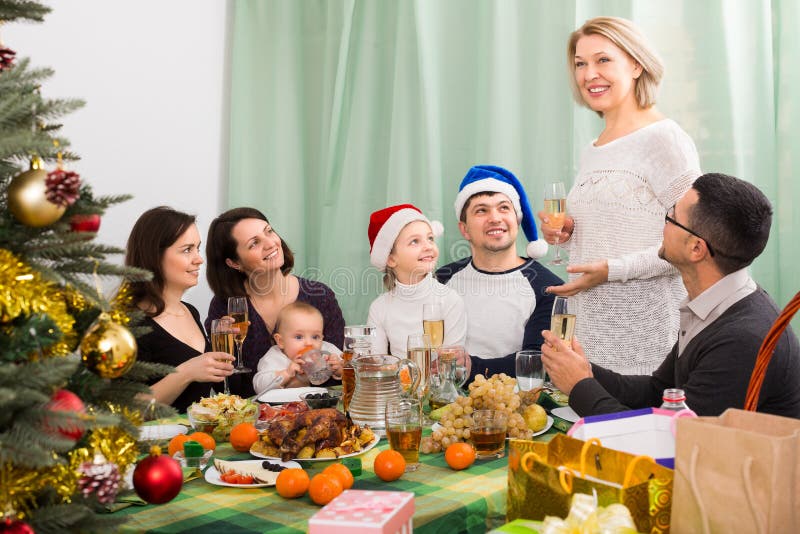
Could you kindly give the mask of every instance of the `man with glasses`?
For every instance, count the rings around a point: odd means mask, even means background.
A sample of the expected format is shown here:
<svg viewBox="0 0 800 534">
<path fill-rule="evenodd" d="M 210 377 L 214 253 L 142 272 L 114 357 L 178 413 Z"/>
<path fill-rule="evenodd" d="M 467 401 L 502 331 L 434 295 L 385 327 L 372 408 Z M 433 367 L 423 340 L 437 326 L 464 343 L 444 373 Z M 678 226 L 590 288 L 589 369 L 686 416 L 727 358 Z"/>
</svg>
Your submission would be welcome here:
<svg viewBox="0 0 800 534">
<path fill-rule="evenodd" d="M 657 370 L 651 376 L 624 376 L 589 363 L 577 340 L 569 347 L 547 330 L 543 333 L 546 343 L 542 345 L 543 360 L 553 383 L 570 396 L 570 406 L 581 416 L 660 406 L 664 389 L 679 388 L 685 391 L 687 405 L 700 415 L 718 415 L 730 407 L 742 408 L 759 347 L 779 312 L 775 302 L 750 277 L 747 268 L 766 246 L 772 221 L 772 208 L 768 200 L 755 186 L 733 177 L 721 174 L 706 174 L 697 179 L 690 190 L 667 212 L 659 256 L 674 265 L 680 273 L 688 294 L 680 309 L 680 331 L 677 343 Z M 780 339 L 768 368 L 759 399 L 758 411 L 800 418 L 800 345 L 791 328 L 787 328 Z"/>
</svg>

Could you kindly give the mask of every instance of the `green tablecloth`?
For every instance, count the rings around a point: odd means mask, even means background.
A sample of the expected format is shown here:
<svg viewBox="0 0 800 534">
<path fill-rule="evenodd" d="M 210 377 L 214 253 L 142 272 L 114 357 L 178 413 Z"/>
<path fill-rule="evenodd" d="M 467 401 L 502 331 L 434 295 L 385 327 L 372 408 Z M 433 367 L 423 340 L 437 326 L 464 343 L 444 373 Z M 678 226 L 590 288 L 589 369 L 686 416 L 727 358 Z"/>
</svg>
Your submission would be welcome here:
<svg viewBox="0 0 800 534">
<path fill-rule="evenodd" d="M 422 464 L 416 472 L 407 473 L 399 480 L 387 483 L 377 478 L 372 469 L 374 457 L 389 446 L 385 439 L 373 449 L 361 455 L 363 470 L 361 476 L 356 477 L 353 489 L 407 491 L 415 493 L 414 530 L 420 533 L 485 532 L 506 523 L 507 457 L 486 461 L 478 461 L 465 471 L 453 471 L 446 465 L 443 454 L 419 455 Z M 222 534 L 268 532 L 307 532 L 309 518 L 320 509 L 308 496 L 290 500 L 278 496 L 274 488 L 241 489 L 212 485 L 201 479 L 186 482 L 181 492 L 172 502 L 161 505 L 131 506 L 114 513 L 129 516 L 122 531 L 151 532 L 216 532 Z M 218 446 L 216 456 L 223 459 L 253 459 L 249 454 L 236 453 L 227 442 Z M 311 476 L 332 462 L 304 462 L 304 466 Z M 555 426 L 547 433 L 535 439 L 547 441 L 558 431 Z"/>
</svg>

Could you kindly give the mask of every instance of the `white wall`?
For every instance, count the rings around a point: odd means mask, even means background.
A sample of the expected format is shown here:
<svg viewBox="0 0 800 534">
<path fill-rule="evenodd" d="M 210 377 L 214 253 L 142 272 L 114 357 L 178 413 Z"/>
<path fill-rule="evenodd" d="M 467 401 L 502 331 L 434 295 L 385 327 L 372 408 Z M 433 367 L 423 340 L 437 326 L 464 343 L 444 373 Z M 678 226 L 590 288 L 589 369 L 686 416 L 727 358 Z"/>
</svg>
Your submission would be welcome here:
<svg viewBox="0 0 800 534">
<path fill-rule="evenodd" d="M 224 204 L 223 178 L 227 176 L 227 40 L 228 2 L 220 0 L 86 0 L 77 1 L 57 0 L 48 3 L 54 9 L 42 24 L 12 23 L 1 28 L 4 44 L 17 52 L 18 57 L 30 57 L 34 66 L 51 67 L 57 74 L 42 85 L 42 95 L 52 98 L 76 97 L 88 101 L 84 108 L 63 118 L 63 134 L 83 160 L 69 165 L 101 195 L 132 193 L 134 199 L 110 208 L 103 218 L 97 242 L 124 247 L 133 222 L 145 209 L 164 204 L 197 215 L 200 232 L 204 242 L 208 225 Z M 205 315 L 211 295 L 203 276 L 200 284 L 185 296 Z M 121 256 L 109 259 L 121 263 Z"/>
</svg>

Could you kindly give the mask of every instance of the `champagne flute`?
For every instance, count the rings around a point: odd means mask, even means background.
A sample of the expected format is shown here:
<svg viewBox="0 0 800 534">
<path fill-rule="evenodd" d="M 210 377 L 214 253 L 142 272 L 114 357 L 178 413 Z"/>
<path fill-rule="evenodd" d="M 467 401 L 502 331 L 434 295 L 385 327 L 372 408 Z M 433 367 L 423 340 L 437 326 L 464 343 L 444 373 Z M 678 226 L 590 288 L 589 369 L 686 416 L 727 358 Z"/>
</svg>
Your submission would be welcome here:
<svg viewBox="0 0 800 534">
<path fill-rule="evenodd" d="M 233 373 L 249 373 L 253 371 L 243 364 L 242 345 L 247 333 L 249 323 L 248 320 L 248 309 L 246 297 L 228 297 L 228 314 L 234 321 L 233 327 L 239 330 L 234 335 L 234 339 L 237 350 L 237 363 Z"/>
<path fill-rule="evenodd" d="M 551 316 L 551 331 L 570 346 L 574 333 L 576 319 L 576 315 L 569 313 L 569 300 L 567 297 L 557 296 L 554 299 Z M 552 390 L 556 388 L 550 381 L 546 373 L 544 387 Z"/>
<path fill-rule="evenodd" d="M 408 392 L 416 395 L 420 398 L 424 398 L 428 394 L 431 369 L 431 351 L 432 346 L 429 334 L 413 334 L 408 336 L 407 341 L 407 353 L 408 359 L 414 362 L 420 370 L 420 383 L 416 392 Z"/>
<path fill-rule="evenodd" d="M 217 352 L 223 352 L 229 354 L 234 355 L 234 349 L 235 345 L 234 336 L 235 335 L 232 323 L 227 319 L 216 319 L 212 321 L 210 330 L 212 351 Z M 229 386 L 227 377 L 223 379 L 224 394 L 230 394 Z"/>
<path fill-rule="evenodd" d="M 544 196 L 545 211 L 548 215 L 548 221 L 547 226 L 559 232 L 563 229 L 566 213 L 566 189 L 563 182 L 547 183 Z M 558 241 L 558 235 L 555 236 L 555 257 L 549 262 L 549 265 L 561 265 L 564 263 L 560 255 L 561 248 Z"/>
<path fill-rule="evenodd" d="M 438 303 L 423 304 L 423 331 L 430 336 L 431 344 L 432 348 L 437 348 L 442 345 L 444 338 L 444 319 L 441 305 Z"/>
</svg>

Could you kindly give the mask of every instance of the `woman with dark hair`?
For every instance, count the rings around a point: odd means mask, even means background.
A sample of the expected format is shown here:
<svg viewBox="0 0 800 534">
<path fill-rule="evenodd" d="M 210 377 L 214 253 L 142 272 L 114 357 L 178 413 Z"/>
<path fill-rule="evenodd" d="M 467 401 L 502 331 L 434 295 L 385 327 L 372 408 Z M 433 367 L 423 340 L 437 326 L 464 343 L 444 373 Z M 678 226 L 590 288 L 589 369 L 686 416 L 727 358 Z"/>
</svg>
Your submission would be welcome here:
<svg viewBox="0 0 800 534">
<path fill-rule="evenodd" d="M 210 225 L 206 253 L 208 259 L 207 274 L 209 285 L 215 295 L 210 304 L 206 325 L 212 320 L 227 315 L 227 298 L 233 296 L 246 296 L 248 301 L 248 316 L 250 325 L 242 347 L 242 359 L 246 367 L 256 370 L 259 360 L 275 342 L 273 336 L 275 321 L 280 310 L 288 304 L 297 301 L 310 303 L 320 311 L 324 319 L 323 339 L 342 349 L 344 332 L 344 318 L 333 291 L 325 284 L 293 275 L 294 257 L 290 248 L 277 234 L 264 214 L 253 208 L 243 207 L 229 210 L 218 216 Z M 231 381 L 231 388 L 244 397 L 255 394 L 251 380 L 242 380 L 241 385 Z"/>
<path fill-rule="evenodd" d="M 173 365 L 177 370 L 151 385 L 155 399 L 183 411 L 193 402 L 209 394 L 213 383 L 222 381 L 233 372 L 233 356 L 222 352 L 211 352 L 210 342 L 203 329 L 197 309 L 180 299 L 185 291 L 197 284 L 203 259 L 200 255 L 200 236 L 193 216 L 165 207 L 156 207 L 142 214 L 135 224 L 128 239 L 125 264 L 153 272 L 153 280 L 129 284 L 134 304 L 146 314 L 144 325 L 152 329 L 137 340 L 139 360 Z"/>
</svg>

